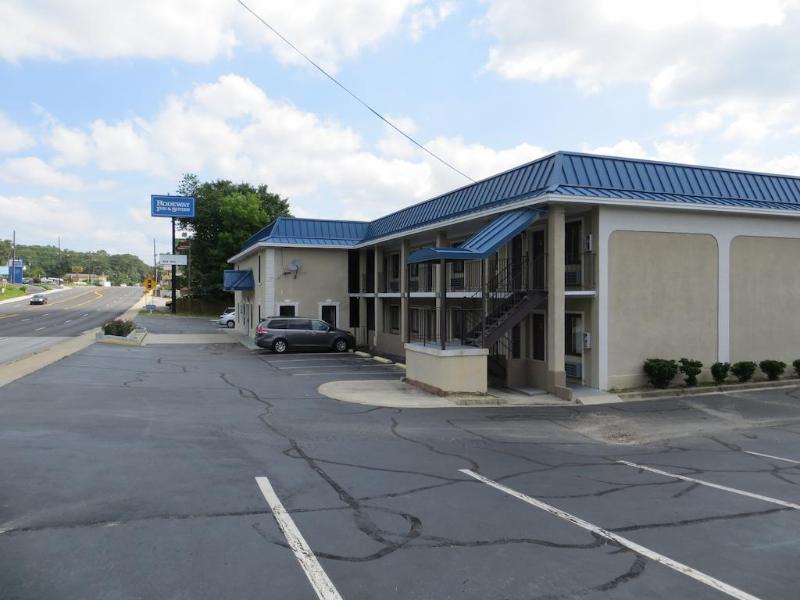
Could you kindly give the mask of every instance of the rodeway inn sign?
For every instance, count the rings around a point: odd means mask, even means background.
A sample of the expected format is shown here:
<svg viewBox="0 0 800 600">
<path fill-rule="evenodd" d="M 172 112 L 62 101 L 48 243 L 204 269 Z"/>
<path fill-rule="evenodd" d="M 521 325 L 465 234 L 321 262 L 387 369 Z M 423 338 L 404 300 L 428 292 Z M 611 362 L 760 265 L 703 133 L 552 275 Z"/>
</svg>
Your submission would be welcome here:
<svg viewBox="0 0 800 600">
<path fill-rule="evenodd" d="M 195 216 L 195 197 L 160 195 L 151 195 L 151 216 L 156 217 L 191 218 Z"/>
</svg>

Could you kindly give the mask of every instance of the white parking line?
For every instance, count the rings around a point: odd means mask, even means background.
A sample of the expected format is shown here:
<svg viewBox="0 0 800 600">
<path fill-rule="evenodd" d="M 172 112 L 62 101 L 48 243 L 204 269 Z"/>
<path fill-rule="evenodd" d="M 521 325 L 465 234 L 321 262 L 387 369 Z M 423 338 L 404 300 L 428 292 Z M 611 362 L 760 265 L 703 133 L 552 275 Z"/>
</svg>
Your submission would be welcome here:
<svg viewBox="0 0 800 600">
<path fill-rule="evenodd" d="M 316 557 L 282 504 L 267 477 L 256 477 L 255 479 L 271 510 L 274 518 L 286 538 L 290 548 L 297 559 L 320 600 L 341 600 L 341 596 L 319 563 Z"/>
<path fill-rule="evenodd" d="M 26 322 L 32 320 L 29 318 L 25 318 L 20 321 L 22 322 Z"/>
<path fill-rule="evenodd" d="M 793 509 L 800 510 L 800 505 L 782 500 L 718 484 L 682 475 L 676 474 L 650 467 L 622 460 L 616 462 L 635 468 L 640 469 L 662 475 L 667 477 L 674 478 L 698 484 L 740 495 L 767 502 Z"/>
<path fill-rule="evenodd" d="M 371 375 L 380 374 L 394 375 L 398 374 L 398 370 L 386 370 L 382 371 L 318 371 L 298 372 L 294 372 L 290 375 L 296 376 L 311 375 L 321 375 L 332 374 L 341 375 L 358 374 L 362 375 L 367 374 Z"/>
<path fill-rule="evenodd" d="M 71 321 L 72 320 L 67 320 L 63 323 L 65 324 L 69 324 Z"/>
<path fill-rule="evenodd" d="M 47 327 L 43 326 L 42 327 L 36 328 L 35 331 L 40 331 L 45 329 Z"/>
<path fill-rule="evenodd" d="M 460 469 L 459 471 L 479 481 L 584 529 L 596 535 L 603 537 L 629 549 L 639 555 L 659 563 L 739 600 L 758 600 L 757 597 L 719 580 L 684 564 L 657 553 L 628 539 L 594 525 L 580 518 L 506 486 L 489 479 L 468 469 Z"/>
<path fill-rule="evenodd" d="M 800 464 L 800 461 L 792 459 L 775 456 L 761 453 L 753 451 L 749 451 L 745 450 L 744 452 L 752 455 L 772 459 L 786 462 L 796 464 Z"/>
<path fill-rule="evenodd" d="M 301 366 L 281 366 L 275 367 L 282 370 L 301 369 L 309 369 L 314 368 L 315 365 L 305 365 Z M 388 365 L 382 364 L 371 364 L 359 364 L 355 365 L 361 368 L 368 368 L 385 367 Z M 343 368 L 352 368 L 354 365 L 352 364 L 342 363 L 340 366 Z M 332 368 L 326 365 L 317 365 L 321 368 Z"/>
</svg>

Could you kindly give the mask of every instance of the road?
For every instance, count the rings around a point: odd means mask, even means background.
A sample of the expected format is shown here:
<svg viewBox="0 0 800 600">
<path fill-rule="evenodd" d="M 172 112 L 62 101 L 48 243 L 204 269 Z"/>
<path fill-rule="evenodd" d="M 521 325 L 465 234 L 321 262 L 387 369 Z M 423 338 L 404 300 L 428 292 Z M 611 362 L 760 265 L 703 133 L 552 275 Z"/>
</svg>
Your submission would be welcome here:
<svg viewBox="0 0 800 600">
<path fill-rule="evenodd" d="M 0 415 L 0 597 L 11 600 L 116 598 L 285 599 L 647 599 L 797 598 L 800 553 L 800 407 L 797 388 L 611 405 L 513 408 L 388 409 L 342 403 L 320 395 L 318 385 L 330 380 L 398 378 L 399 369 L 352 355 L 256 353 L 232 344 L 117 346 L 97 344 L 1 389 Z M 194 320 L 192 330 L 213 326 Z"/>
<path fill-rule="evenodd" d="M 80 287 L 48 295 L 48 305 L 30 305 L 28 299 L 0 305 L 0 364 L 14 360 L 67 338 L 76 336 L 121 314 L 138 300 L 142 293 L 141 288 L 116 288 Z"/>
</svg>

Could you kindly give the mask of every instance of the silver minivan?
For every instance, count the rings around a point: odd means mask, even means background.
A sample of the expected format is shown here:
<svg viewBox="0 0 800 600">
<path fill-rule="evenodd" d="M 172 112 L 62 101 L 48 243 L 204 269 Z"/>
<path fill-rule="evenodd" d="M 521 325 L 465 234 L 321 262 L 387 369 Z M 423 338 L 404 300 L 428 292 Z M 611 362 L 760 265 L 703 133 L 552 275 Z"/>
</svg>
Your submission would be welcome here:
<svg viewBox="0 0 800 600">
<path fill-rule="evenodd" d="M 255 343 L 260 347 L 272 350 L 277 353 L 283 353 L 290 349 L 327 349 L 343 352 L 355 347 L 355 339 L 351 332 L 335 328 L 326 322 L 321 320 L 296 317 L 271 317 L 260 322 L 256 329 Z"/>
</svg>

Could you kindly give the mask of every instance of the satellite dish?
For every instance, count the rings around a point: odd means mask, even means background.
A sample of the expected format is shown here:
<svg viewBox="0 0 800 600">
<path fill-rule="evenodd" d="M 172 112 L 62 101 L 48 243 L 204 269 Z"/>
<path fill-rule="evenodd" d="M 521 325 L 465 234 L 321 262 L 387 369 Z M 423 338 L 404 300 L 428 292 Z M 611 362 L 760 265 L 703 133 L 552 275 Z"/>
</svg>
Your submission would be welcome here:
<svg viewBox="0 0 800 600">
<path fill-rule="evenodd" d="M 283 274 L 293 274 L 296 280 L 299 270 L 303 267 L 303 261 L 298 259 L 294 259 L 289 262 Z"/>
</svg>

